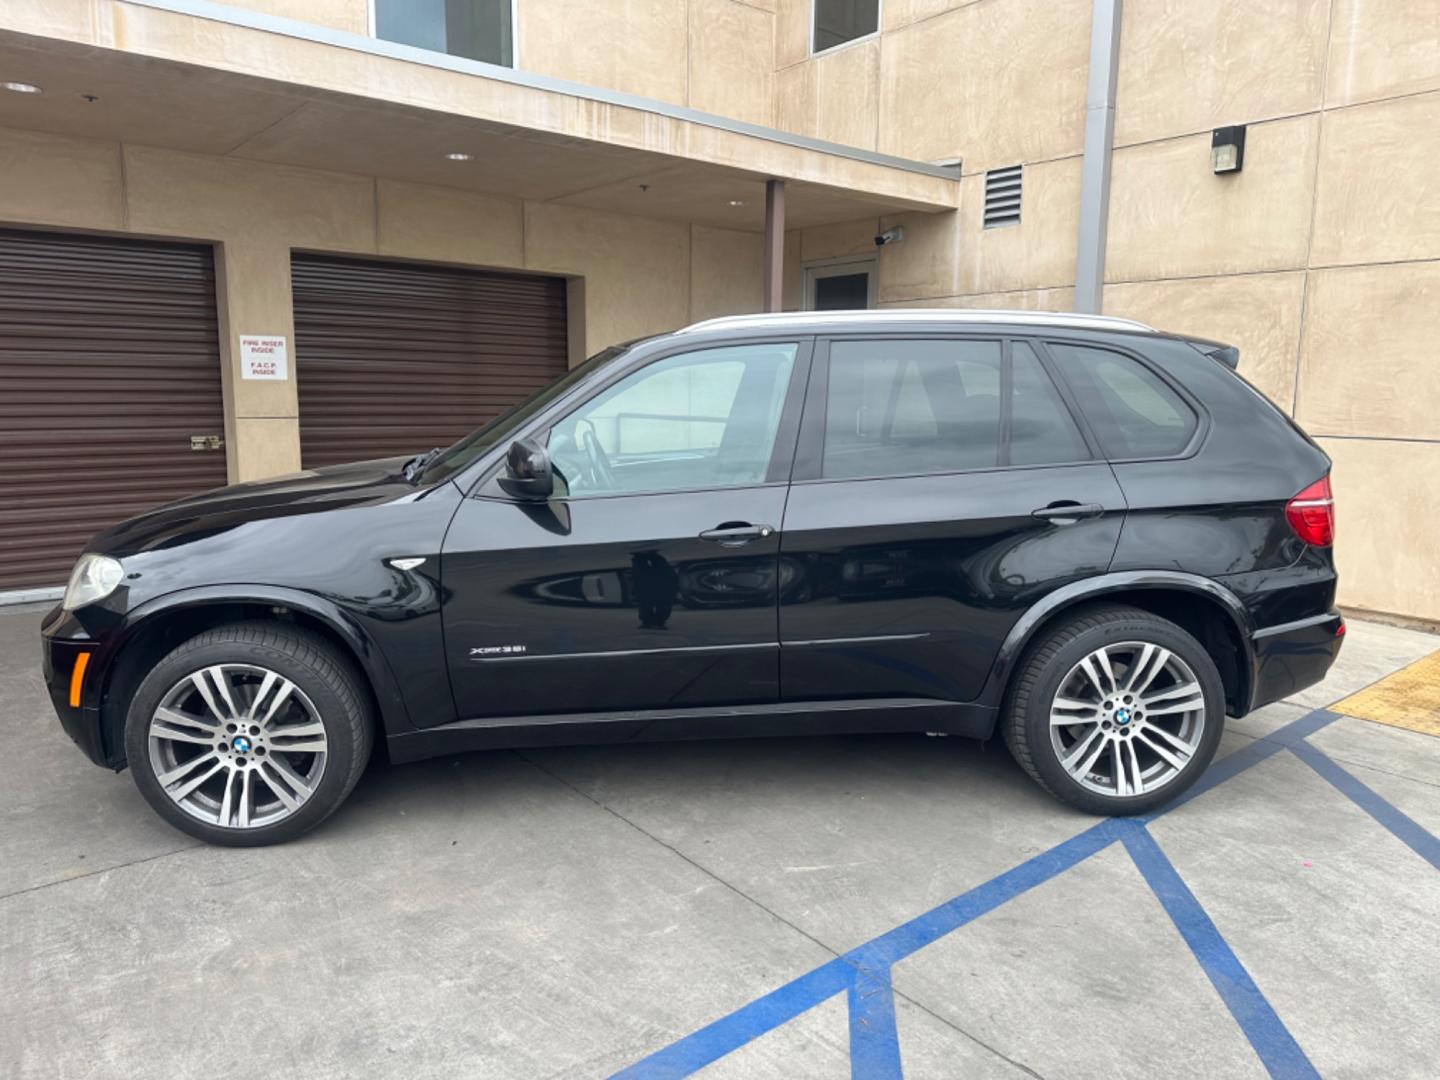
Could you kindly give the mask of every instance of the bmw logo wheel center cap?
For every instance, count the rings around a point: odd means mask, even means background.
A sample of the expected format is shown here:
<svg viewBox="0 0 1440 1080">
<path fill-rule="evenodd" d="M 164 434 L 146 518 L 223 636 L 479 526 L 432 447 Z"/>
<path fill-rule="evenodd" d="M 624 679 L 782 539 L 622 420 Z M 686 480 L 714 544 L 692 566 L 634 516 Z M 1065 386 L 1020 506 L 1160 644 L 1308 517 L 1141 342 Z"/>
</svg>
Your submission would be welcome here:
<svg viewBox="0 0 1440 1080">
<path fill-rule="evenodd" d="M 265 732 L 257 725 L 244 725 L 240 723 L 230 723 L 221 734 L 216 748 L 220 757 L 234 767 L 245 767 L 253 764 L 257 764 L 267 756 L 268 752 Z"/>
<path fill-rule="evenodd" d="M 1104 713 L 1107 717 L 1101 726 L 1119 736 L 1128 736 L 1140 726 L 1143 715 L 1138 706 L 1127 694 L 1124 700 L 1106 700 L 1103 704 Z"/>
</svg>

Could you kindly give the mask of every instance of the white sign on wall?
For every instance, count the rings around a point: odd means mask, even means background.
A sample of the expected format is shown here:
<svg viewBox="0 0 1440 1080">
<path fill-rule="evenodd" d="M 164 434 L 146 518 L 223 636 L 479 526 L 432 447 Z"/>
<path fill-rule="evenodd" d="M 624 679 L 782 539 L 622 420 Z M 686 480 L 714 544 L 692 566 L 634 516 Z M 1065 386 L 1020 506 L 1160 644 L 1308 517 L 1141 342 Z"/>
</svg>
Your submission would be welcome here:
<svg viewBox="0 0 1440 1080">
<path fill-rule="evenodd" d="M 240 335 L 239 340 L 239 353 L 242 379 L 251 380 L 284 380 L 288 378 L 288 362 L 287 339 L 282 336 L 260 335 Z"/>
</svg>

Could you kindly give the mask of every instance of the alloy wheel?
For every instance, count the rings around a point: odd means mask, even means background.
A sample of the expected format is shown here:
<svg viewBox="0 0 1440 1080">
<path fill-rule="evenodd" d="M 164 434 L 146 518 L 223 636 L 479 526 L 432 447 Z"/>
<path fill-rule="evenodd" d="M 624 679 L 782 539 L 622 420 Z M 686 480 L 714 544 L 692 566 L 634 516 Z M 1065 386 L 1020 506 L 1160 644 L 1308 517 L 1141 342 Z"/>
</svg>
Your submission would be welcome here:
<svg viewBox="0 0 1440 1080">
<path fill-rule="evenodd" d="M 1174 781 L 1198 752 L 1205 729 L 1206 713 L 1203 689 L 1190 666 L 1175 652 L 1153 643 L 1130 641 L 1102 646 L 1075 664 L 1060 683 L 1050 711 L 1051 746 L 1064 770 L 1084 788 L 1108 796 L 1131 797 L 1150 793 Z"/>
<path fill-rule="evenodd" d="M 295 683 L 272 670 L 254 664 L 221 664 L 205 667 L 180 679 L 164 694 L 149 723 L 147 739 L 151 768 L 162 790 L 182 810 L 205 823 L 228 828 L 249 829 L 272 825 L 295 814 L 314 794 L 325 770 L 328 740 L 317 709 Z"/>
</svg>

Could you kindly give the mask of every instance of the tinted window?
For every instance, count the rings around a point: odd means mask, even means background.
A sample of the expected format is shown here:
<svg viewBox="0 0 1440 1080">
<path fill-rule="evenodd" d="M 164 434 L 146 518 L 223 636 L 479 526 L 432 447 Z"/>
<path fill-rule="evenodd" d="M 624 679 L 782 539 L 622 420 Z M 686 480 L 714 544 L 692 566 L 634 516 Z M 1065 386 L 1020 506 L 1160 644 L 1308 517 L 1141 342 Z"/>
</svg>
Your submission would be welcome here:
<svg viewBox="0 0 1440 1080">
<path fill-rule="evenodd" d="M 1189 442 L 1198 421 L 1179 396 L 1146 367 L 1127 356 L 1105 349 L 1052 342 L 1050 346 L 1079 399 L 1080 404 L 1106 455 L 1112 458 L 1137 458 L 1167 456 L 1181 452 Z"/>
<path fill-rule="evenodd" d="M 1028 465 L 1069 462 L 1086 460 L 1091 457 L 1079 430 L 1054 385 L 1040 363 L 1032 348 L 1022 341 L 1012 344 L 1012 408 L 1008 463 L 1014 465 Z"/>
<path fill-rule="evenodd" d="M 505 66 L 512 66 L 513 30 L 511 23 L 511 0 L 375 0 L 375 34 L 378 38 L 429 50 Z"/>
<path fill-rule="evenodd" d="M 574 411 L 551 429 L 548 446 L 557 472 L 571 495 L 698 489 L 764 482 L 796 352 L 795 344 L 765 344 L 703 350 L 662 359 L 628 375 Z"/>
<path fill-rule="evenodd" d="M 822 476 L 831 477 L 902 475 L 993 467 L 999 463 L 1001 344 L 997 341 L 890 341 L 836 342 L 831 345 Z"/>
<path fill-rule="evenodd" d="M 878 30 L 879 0 L 813 0 L 813 52 L 819 52 L 874 33 Z"/>
</svg>

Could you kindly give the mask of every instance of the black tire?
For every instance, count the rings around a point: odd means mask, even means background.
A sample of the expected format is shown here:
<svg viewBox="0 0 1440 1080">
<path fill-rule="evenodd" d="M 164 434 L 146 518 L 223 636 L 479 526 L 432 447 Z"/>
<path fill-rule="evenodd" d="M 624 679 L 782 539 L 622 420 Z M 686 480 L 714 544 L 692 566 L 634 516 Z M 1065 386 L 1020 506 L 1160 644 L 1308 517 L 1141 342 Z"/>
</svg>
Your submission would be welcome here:
<svg viewBox="0 0 1440 1080">
<path fill-rule="evenodd" d="M 372 750 L 373 723 L 369 696 L 351 662 L 321 636 L 293 625 L 276 622 L 245 622 L 206 631 L 176 647 L 145 676 L 129 704 L 124 743 L 130 768 L 140 792 L 160 816 L 182 831 L 213 844 L 229 846 L 261 846 L 293 840 L 321 823 L 343 803 L 357 782 Z M 148 745 L 150 721 L 168 691 L 186 676 L 205 667 L 220 664 L 255 664 L 290 680 L 312 703 L 325 730 L 325 766 L 311 796 L 287 817 L 273 823 L 246 828 L 227 827 L 202 821 L 175 803 L 157 780 Z"/>
<path fill-rule="evenodd" d="M 1044 789 L 1065 802 L 1093 814 L 1122 816 L 1146 812 L 1176 798 L 1196 781 L 1213 759 L 1224 728 L 1225 698 L 1222 680 L 1214 661 L 1194 637 L 1170 621 L 1140 609 L 1116 605 L 1087 608 L 1070 621 L 1046 633 L 1029 648 L 1017 668 L 1008 693 L 1001 725 L 1003 737 L 1015 760 Z M 1137 641 L 1160 646 L 1177 655 L 1192 671 L 1203 695 L 1204 724 L 1193 756 L 1160 787 L 1138 795 L 1105 794 L 1084 786 L 1065 769 L 1051 739 L 1050 711 L 1062 682 L 1083 659 L 1104 646 Z"/>
</svg>

